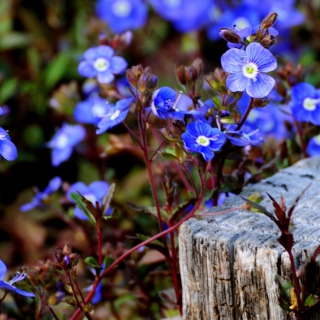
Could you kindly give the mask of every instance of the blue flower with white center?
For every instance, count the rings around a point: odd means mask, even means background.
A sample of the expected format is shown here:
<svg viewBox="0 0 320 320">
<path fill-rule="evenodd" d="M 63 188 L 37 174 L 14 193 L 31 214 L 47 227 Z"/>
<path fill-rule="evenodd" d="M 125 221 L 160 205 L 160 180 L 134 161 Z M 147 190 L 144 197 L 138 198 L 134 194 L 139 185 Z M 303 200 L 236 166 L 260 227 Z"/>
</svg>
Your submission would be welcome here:
<svg viewBox="0 0 320 320">
<path fill-rule="evenodd" d="M 12 143 L 9 135 L 8 132 L 1 127 L 0 128 L 0 159 L 2 155 L 2 157 L 9 161 L 12 161 L 16 159 L 17 157 L 17 151 L 16 146 Z"/>
<path fill-rule="evenodd" d="M 306 150 L 308 155 L 311 156 L 320 156 L 320 134 L 318 135 L 313 137 L 309 142 Z"/>
<path fill-rule="evenodd" d="M 48 199 L 50 195 L 59 189 L 62 183 L 62 182 L 61 178 L 57 176 L 52 179 L 49 183 L 47 187 L 41 192 L 37 192 L 30 203 L 25 204 L 20 207 L 20 211 L 24 212 L 27 211 L 31 210 L 36 207 L 40 207 L 43 206 Z"/>
<path fill-rule="evenodd" d="M 33 297 L 36 295 L 35 294 L 31 292 L 27 292 L 18 288 L 12 285 L 15 283 L 24 280 L 27 274 L 23 271 L 22 273 L 18 272 L 15 274 L 14 278 L 7 282 L 3 280 L 4 277 L 7 271 L 7 267 L 6 266 L 3 262 L 4 261 L 0 260 L 0 289 L 2 289 L 8 291 L 13 292 L 26 297 Z"/>
<path fill-rule="evenodd" d="M 292 89 L 290 106 L 294 117 L 296 120 L 301 121 L 310 122 L 316 125 L 320 125 L 320 90 L 314 88 L 311 84 L 305 83 L 297 83 Z"/>
<path fill-rule="evenodd" d="M 165 119 L 170 118 L 183 120 L 184 116 L 188 110 L 187 104 L 193 104 L 190 98 L 188 102 L 186 99 L 181 100 L 182 96 L 180 93 L 177 98 L 176 92 L 172 88 L 168 87 L 164 87 L 157 89 L 154 93 L 152 97 L 152 101 L 151 108 L 152 112 L 158 117 L 165 120 Z"/>
<path fill-rule="evenodd" d="M 74 146 L 84 139 L 86 133 L 84 128 L 80 125 L 70 125 L 65 123 L 55 134 L 50 142 L 47 143 L 47 146 L 53 149 L 52 152 L 52 165 L 55 166 L 61 165 L 60 164 L 65 161 L 68 160 L 72 153 Z"/>
<path fill-rule="evenodd" d="M 78 103 L 75 108 L 74 111 L 74 119 L 80 123 L 93 124 L 97 125 L 100 120 L 102 120 L 98 117 L 100 117 L 108 112 L 110 108 L 109 104 L 103 99 L 99 97 L 93 97 Z"/>
<path fill-rule="evenodd" d="M 141 27 L 146 23 L 148 10 L 146 5 L 143 1 L 139 0 L 98 0 L 96 6 L 96 11 L 99 18 L 107 23 L 111 29 L 115 33 L 122 33 L 128 30 L 137 29 Z"/>
<path fill-rule="evenodd" d="M 107 182 L 101 181 L 94 181 L 96 182 L 92 182 L 89 186 L 87 186 L 82 182 L 77 182 L 71 185 L 66 195 L 69 200 L 73 203 L 76 203 L 72 199 L 70 195 L 72 193 L 79 193 L 88 200 L 91 201 L 94 206 L 96 205 L 96 201 L 98 201 L 100 205 L 103 198 L 107 193 L 109 188 L 109 184 Z M 84 214 L 82 210 L 77 207 L 74 210 L 74 215 L 80 219 L 83 220 L 88 220 L 87 216 Z"/>
<path fill-rule="evenodd" d="M 277 62 L 273 55 L 259 43 L 252 43 L 247 46 L 246 51 L 235 48 L 228 50 L 221 58 L 221 63 L 224 70 L 230 74 L 227 79 L 226 84 L 228 89 L 232 92 L 241 92 L 246 91 L 248 95 L 254 98 L 262 98 L 267 96 L 271 91 L 275 84 L 275 80 L 270 76 L 263 73 L 275 70 L 277 66 Z"/>
<path fill-rule="evenodd" d="M 220 150 L 224 144 L 226 140 L 225 136 L 220 130 L 216 128 L 212 128 L 209 124 L 199 121 L 195 121 L 187 125 L 185 134 L 184 132 L 181 136 L 187 150 L 192 152 L 201 153 L 206 161 L 210 161 L 214 157 L 214 153 Z"/>
<path fill-rule="evenodd" d="M 100 134 L 106 131 L 124 121 L 129 111 L 130 104 L 132 103 L 134 99 L 133 98 L 129 98 L 127 99 L 123 99 L 118 101 L 115 106 L 113 105 L 109 105 L 109 108 L 107 112 L 103 115 L 99 116 L 100 120 L 97 125 L 98 129 L 96 131 L 97 134 Z"/>
<path fill-rule="evenodd" d="M 114 56 L 114 50 L 110 46 L 102 45 L 97 47 L 91 48 L 85 51 L 83 55 L 84 60 L 79 63 L 78 70 L 79 74 L 85 77 L 97 77 L 98 82 L 105 84 L 111 83 L 114 79 L 114 74 L 119 74 L 123 72 L 127 67 L 127 63 L 124 58 L 118 56 Z"/>
</svg>

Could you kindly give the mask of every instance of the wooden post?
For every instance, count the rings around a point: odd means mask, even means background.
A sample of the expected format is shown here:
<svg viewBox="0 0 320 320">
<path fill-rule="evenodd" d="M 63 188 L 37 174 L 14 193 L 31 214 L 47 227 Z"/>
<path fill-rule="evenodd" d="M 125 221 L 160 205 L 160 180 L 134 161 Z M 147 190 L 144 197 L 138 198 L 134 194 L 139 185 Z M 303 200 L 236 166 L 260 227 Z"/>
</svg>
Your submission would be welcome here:
<svg viewBox="0 0 320 320">
<path fill-rule="evenodd" d="M 290 276 L 290 264 L 288 255 L 276 240 L 280 233 L 273 222 L 263 214 L 239 210 L 234 211 L 220 216 L 203 219 L 191 219 L 181 226 L 179 239 L 180 253 L 180 268 L 183 291 L 183 319 L 188 320 L 240 319 L 253 320 L 280 320 L 295 319 L 294 315 L 284 311 L 278 304 L 278 287 L 275 279 L 276 273 L 285 276 Z M 298 266 L 305 260 L 306 254 L 311 255 L 320 242 L 320 157 L 315 157 L 302 160 L 291 167 L 282 170 L 273 176 L 257 184 L 244 188 L 242 195 L 246 197 L 255 192 L 260 192 L 263 197 L 261 204 L 273 213 L 271 202 L 267 196 L 266 191 L 277 200 L 283 195 L 285 199 L 287 207 L 293 204 L 296 197 L 311 183 L 308 189 L 294 211 L 293 216 L 295 227 L 294 235 L 295 243 L 293 252 Z M 217 212 L 243 204 L 243 200 L 239 196 L 228 197 L 224 206 L 211 209 L 207 213 Z M 320 295 L 320 262 L 317 258 L 317 269 L 308 275 L 310 280 L 314 285 L 314 294 Z M 320 312 L 318 308 L 310 316 L 310 320 L 320 320 Z"/>
</svg>

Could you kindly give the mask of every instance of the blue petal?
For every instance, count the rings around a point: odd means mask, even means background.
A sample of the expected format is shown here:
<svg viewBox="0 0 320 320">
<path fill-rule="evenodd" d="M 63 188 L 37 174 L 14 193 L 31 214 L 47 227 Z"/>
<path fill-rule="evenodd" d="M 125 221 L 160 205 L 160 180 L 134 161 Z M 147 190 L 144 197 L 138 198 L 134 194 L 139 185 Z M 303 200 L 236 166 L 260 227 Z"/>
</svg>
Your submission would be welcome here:
<svg viewBox="0 0 320 320">
<path fill-rule="evenodd" d="M 94 181 L 96 182 L 92 182 L 89 186 L 90 191 L 94 194 L 99 201 L 103 199 L 103 198 L 107 193 L 109 188 L 109 184 L 107 182 L 103 181 Z"/>
<path fill-rule="evenodd" d="M 116 102 L 116 109 L 123 110 L 127 109 L 134 100 L 134 98 L 126 98 L 128 99 L 123 99 Z"/>
<path fill-rule="evenodd" d="M 15 292 L 23 296 L 30 297 L 34 297 L 35 295 L 33 293 L 24 291 L 15 287 L 4 281 L 0 281 L 0 288 L 13 292 Z"/>
<path fill-rule="evenodd" d="M 86 61 L 82 61 L 78 66 L 78 73 L 83 76 L 86 77 L 95 77 L 97 75 L 98 71 L 94 68 L 92 64 Z"/>
<path fill-rule="evenodd" d="M 109 59 L 113 56 L 114 52 L 113 48 L 109 47 L 111 46 L 103 45 L 102 45 L 92 49 L 96 49 L 96 53 L 97 57 L 101 57 L 104 58 Z"/>
<path fill-rule="evenodd" d="M 199 153 L 201 153 L 205 160 L 206 161 L 208 162 L 209 161 L 214 157 L 214 153 L 212 151 L 209 147 L 200 147 L 199 149 Z"/>
<path fill-rule="evenodd" d="M 248 80 L 242 73 L 236 73 L 229 75 L 226 81 L 226 83 L 227 89 L 231 91 L 232 92 L 243 92 L 246 88 L 246 87 Z"/>
<path fill-rule="evenodd" d="M 255 81 L 252 79 L 248 79 L 246 89 L 246 93 L 247 91 L 248 95 L 254 98 L 263 98 L 267 96 L 271 91 L 273 88 L 275 84 L 275 80 L 270 76 L 262 73 L 258 73 L 258 74 Z"/>
<path fill-rule="evenodd" d="M 117 74 L 121 73 L 126 69 L 128 64 L 127 63 L 125 59 L 121 57 L 116 56 L 112 58 L 110 62 L 110 71 L 111 69 L 112 73 Z"/>
<path fill-rule="evenodd" d="M 154 99 L 161 98 L 161 100 L 165 101 L 166 100 L 171 100 L 173 103 L 176 99 L 176 91 L 169 87 L 162 87 L 155 91 L 154 95 Z"/>
<path fill-rule="evenodd" d="M 75 208 L 74 209 L 74 215 L 79 219 L 84 220 L 88 220 L 88 217 L 84 214 L 82 210 L 77 207 Z"/>
<path fill-rule="evenodd" d="M 68 190 L 66 195 L 69 200 L 74 203 L 74 202 L 71 198 L 70 194 L 73 193 L 78 193 L 78 192 L 82 195 L 84 195 L 90 193 L 90 191 L 88 187 L 82 182 L 77 182 L 73 184 L 72 184 Z"/>
<path fill-rule="evenodd" d="M 15 290 L 11 290 L 19 294 L 20 295 L 27 297 L 31 297 L 29 298 L 35 297 L 35 294 L 31 292 L 27 292 L 22 290 L 15 287 L 12 287 L 16 289 Z"/>
<path fill-rule="evenodd" d="M 2 260 L 0 260 L 0 279 L 1 281 L 4 277 L 7 271 L 7 267 L 6 266 Z"/>
<path fill-rule="evenodd" d="M 67 160 L 68 160 L 72 153 L 72 147 L 67 147 L 63 149 L 53 149 L 52 152 L 52 164 L 54 167 L 58 166 L 63 162 Z"/>
<path fill-rule="evenodd" d="M 234 48 L 233 48 L 224 53 L 221 58 L 221 64 L 224 70 L 229 73 L 242 73 L 242 66 L 244 65 L 246 58 L 246 51 Z"/>
<path fill-rule="evenodd" d="M 109 71 L 111 70 L 108 70 L 102 73 L 98 73 L 97 78 L 97 79 L 99 83 L 107 84 L 111 83 L 114 79 L 114 75 Z"/>
<path fill-rule="evenodd" d="M 29 211 L 33 209 L 39 205 L 41 204 L 41 202 L 37 200 L 33 199 L 30 203 L 25 204 L 21 206 L 20 206 L 19 210 L 22 212 L 24 212 Z"/>
<path fill-rule="evenodd" d="M 252 62 L 258 66 L 258 70 L 263 72 L 267 72 L 272 71 L 277 68 L 277 62 L 275 58 L 271 53 L 270 51 L 264 48 L 261 44 L 257 43 L 253 43 L 249 44 L 246 50 L 248 62 Z"/>
<path fill-rule="evenodd" d="M 293 101 L 296 101 L 302 103 L 305 98 L 316 98 L 318 95 L 317 91 L 311 84 L 307 83 L 299 83 L 294 86 L 293 85 L 291 97 Z"/>
<path fill-rule="evenodd" d="M 91 110 L 92 104 L 92 102 L 90 101 L 82 101 L 84 102 L 79 102 L 76 106 L 74 110 L 73 117 L 74 115 L 75 120 L 81 123 L 91 124 L 95 124 L 98 120 L 98 118 L 93 115 Z"/>
<path fill-rule="evenodd" d="M 0 155 L 2 155 L 6 160 L 11 161 L 15 160 L 17 157 L 17 151 L 16 147 L 10 140 L 6 139 L 7 140 L 0 140 Z"/>
<path fill-rule="evenodd" d="M 47 187 L 42 193 L 47 195 L 52 193 L 58 190 L 60 187 L 62 183 L 62 181 L 60 177 L 56 176 L 50 181 Z"/>
</svg>

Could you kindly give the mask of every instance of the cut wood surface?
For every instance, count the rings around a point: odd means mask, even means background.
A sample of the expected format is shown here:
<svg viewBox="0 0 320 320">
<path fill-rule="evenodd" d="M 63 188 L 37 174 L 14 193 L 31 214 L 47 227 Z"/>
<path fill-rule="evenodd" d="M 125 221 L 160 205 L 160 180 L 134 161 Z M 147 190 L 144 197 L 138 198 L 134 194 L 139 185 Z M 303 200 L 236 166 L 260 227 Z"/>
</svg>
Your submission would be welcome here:
<svg viewBox="0 0 320 320">
<path fill-rule="evenodd" d="M 244 210 L 237 210 L 223 215 L 202 219 L 191 219 L 181 226 L 179 239 L 180 255 L 180 265 L 183 293 L 183 311 L 185 320 L 240 319 L 252 320 L 257 319 L 268 319 L 279 320 L 296 319 L 293 315 L 280 308 L 278 301 L 278 287 L 275 279 L 276 273 L 285 276 L 290 276 L 290 265 L 288 255 L 277 241 L 280 233 L 274 223 L 263 214 L 251 212 Z M 293 213 L 295 246 L 293 250 L 298 267 L 305 260 L 306 254 L 311 255 L 320 242 L 320 157 L 315 157 L 302 160 L 290 167 L 282 170 L 273 176 L 257 184 L 245 188 L 241 194 L 246 197 L 255 192 L 260 192 L 263 197 L 261 204 L 273 213 L 272 204 L 265 192 L 267 192 L 278 201 L 281 193 L 284 197 L 287 207 L 291 206 L 298 195 L 311 183 Z M 205 213 L 214 213 L 240 205 L 245 202 L 238 196 L 228 198 L 223 206 L 212 209 Z M 317 258 L 317 268 L 309 276 L 311 282 L 314 286 L 314 293 L 320 295 L 320 262 Z M 309 317 L 313 320 L 320 320 L 320 312 L 318 308 Z"/>
</svg>

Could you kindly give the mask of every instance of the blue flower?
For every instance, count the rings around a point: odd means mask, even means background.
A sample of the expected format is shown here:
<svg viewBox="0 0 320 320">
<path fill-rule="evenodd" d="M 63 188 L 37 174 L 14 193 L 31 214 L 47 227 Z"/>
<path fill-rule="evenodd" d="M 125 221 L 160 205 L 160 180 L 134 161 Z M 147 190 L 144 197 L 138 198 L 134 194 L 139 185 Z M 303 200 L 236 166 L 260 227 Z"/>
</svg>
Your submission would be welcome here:
<svg viewBox="0 0 320 320">
<path fill-rule="evenodd" d="M 187 150 L 192 152 L 201 153 L 206 161 L 210 161 L 214 156 L 214 151 L 219 151 L 225 143 L 226 139 L 225 135 L 217 128 L 213 128 L 208 124 L 200 121 L 196 121 L 187 125 L 185 134 L 184 132 L 181 136 Z"/>
<path fill-rule="evenodd" d="M 91 48 L 85 51 L 83 55 L 84 60 L 79 64 L 78 69 L 79 74 L 86 77 L 97 77 L 98 82 L 102 83 L 107 84 L 111 83 L 114 79 L 114 74 L 119 74 L 123 72 L 127 67 L 127 63 L 124 58 L 118 56 L 114 56 L 114 50 L 110 46 L 102 45 L 97 47 Z"/>
<path fill-rule="evenodd" d="M 100 134 L 117 125 L 123 121 L 124 121 L 129 111 L 130 104 L 132 103 L 134 99 L 133 98 L 129 98 L 127 99 L 123 99 L 118 101 L 115 106 L 109 104 L 109 108 L 106 114 L 100 116 L 98 117 L 102 118 L 97 125 L 98 129 L 96 131 L 97 134 Z"/>
<path fill-rule="evenodd" d="M 52 148 L 52 165 L 57 166 L 68 159 L 71 156 L 74 146 L 84 139 L 86 133 L 84 128 L 80 125 L 69 125 L 65 123 L 55 134 L 50 142 L 47 143 L 48 147 Z"/>
<path fill-rule="evenodd" d="M 316 135 L 318 136 L 313 137 L 309 142 L 306 150 L 308 155 L 311 156 L 319 156 L 320 154 L 320 135 Z"/>
<path fill-rule="evenodd" d="M 33 198 L 31 202 L 23 205 L 20 207 L 20 211 L 24 212 L 27 211 L 31 210 L 36 207 L 42 206 L 44 203 L 49 197 L 49 196 L 60 188 L 62 182 L 61 178 L 57 176 L 52 179 L 49 183 L 47 187 L 41 192 L 37 192 L 37 193 Z"/>
<path fill-rule="evenodd" d="M 16 146 L 12 143 L 9 135 L 8 132 L 1 127 L 0 128 L 0 159 L 2 155 L 2 157 L 9 161 L 12 161 L 16 159 L 17 157 L 17 151 Z"/>
<path fill-rule="evenodd" d="M 198 1 L 195 6 L 194 0 L 148 0 L 154 9 L 160 16 L 169 21 L 173 23 L 174 27 L 181 32 L 188 32 L 200 29 L 207 22 L 206 19 L 207 13 L 210 9 L 212 5 L 212 0 L 204 0 Z"/>
<path fill-rule="evenodd" d="M 256 98 L 262 98 L 267 96 L 271 91 L 275 84 L 275 80 L 262 72 L 266 72 L 273 71 L 277 66 L 277 62 L 273 55 L 259 43 L 252 43 L 247 46 L 246 51 L 235 48 L 228 50 L 221 58 L 221 63 L 224 70 L 230 74 L 227 79 L 226 84 L 229 91 L 234 92 L 238 91 L 242 92 L 246 90 L 249 96 Z"/>
<path fill-rule="evenodd" d="M 12 285 L 15 283 L 24 280 L 26 276 L 26 273 L 24 272 L 21 273 L 17 272 L 13 279 L 7 282 L 2 280 L 7 272 L 7 268 L 5 264 L 4 264 L 2 260 L 0 260 L 0 288 L 7 291 L 14 292 L 23 296 L 30 297 L 35 297 L 34 293 L 24 291 Z"/>
<path fill-rule="evenodd" d="M 75 120 L 81 123 L 92 124 L 98 124 L 98 123 L 101 119 L 98 117 L 107 113 L 110 108 L 110 107 L 107 102 L 103 99 L 99 97 L 92 97 L 88 99 L 77 104 L 74 110 L 74 116 Z"/>
<path fill-rule="evenodd" d="M 292 89 L 291 97 L 291 101 L 290 105 L 294 118 L 299 121 L 303 121 L 310 122 L 316 125 L 320 125 L 320 90 L 315 89 L 311 84 L 305 83 L 297 83 Z"/>
<path fill-rule="evenodd" d="M 101 181 L 94 181 L 96 182 L 92 182 L 89 186 L 87 186 L 82 182 L 77 182 L 70 186 L 66 196 L 72 203 L 76 203 L 71 199 L 70 193 L 79 193 L 88 200 L 91 201 L 94 206 L 95 206 L 97 200 L 98 201 L 100 205 L 103 198 L 107 193 L 109 188 L 109 184 L 107 182 Z M 84 214 L 82 210 L 77 207 L 74 210 L 74 212 L 75 216 L 82 220 L 88 220 L 87 216 Z"/>
<path fill-rule="evenodd" d="M 147 18 L 147 6 L 143 1 L 139 0 L 98 0 L 96 7 L 96 11 L 99 18 L 107 23 L 111 29 L 115 33 L 122 33 L 128 30 L 135 29 L 142 27 L 145 23 Z"/>
<path fill-rule="evenodd" d="M 249 126 L 247 125 L 243 125 L 241 129 L 241 130 L 236 131 L 232 131 L 236 128 L 236 125 L 232 124 L 234 125 L 229 125 L 228 129 L 224 132 L 227 138 L 233 145 L 242 147 L 250 145 L 254 146 L 258 146 L 262 144 L 264 141 L 262 138 L 262 136 L 258 126 L 254 125 Z"/>
<path fill-rule="evenodd" d="M 152 97 L 152 101 L 151 108 L 152 112 L 158 117 L 165 120 L 165 119 L 170 118 L 183 120 L 185 113 L 187 110 L 186 106 L 180 103 L 178 109 L 178 103 L 180 100 L 181 95 L 177 96 L 176 92 L 172 88 L 168 87 L 164 87 L 157 89 L 154 93 Z M 190 99 L 191 103 L 192 105 L 192 101 Z"/>
</svg>

